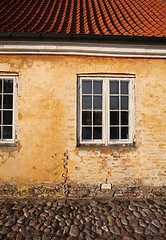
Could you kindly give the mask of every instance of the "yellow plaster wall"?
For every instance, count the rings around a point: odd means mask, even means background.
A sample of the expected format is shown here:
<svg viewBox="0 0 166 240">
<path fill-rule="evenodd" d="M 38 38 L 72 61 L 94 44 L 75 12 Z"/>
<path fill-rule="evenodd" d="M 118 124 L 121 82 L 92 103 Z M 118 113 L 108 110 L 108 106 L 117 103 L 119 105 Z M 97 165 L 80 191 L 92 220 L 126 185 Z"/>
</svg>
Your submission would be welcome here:
<svg viewBox="0 0 166 240">
<path fill-rule="evenodd" d="M 126 183 L 133 184 L 138 183 L 148 185 L 163 186 L 166 181 L 166 153 L 165 140 L 166 118 L 165 114 L 166 110 L 166 93 L 165 89 L 166 71 L 166 60 L 162 59 L 134 59 L 98 57 L 66 56 L 28 55 L 0 55 L 0 71 L 15 72 L 19 73 L 18 82 L 18 122 L 17 131 L 18 147 L 15 149 L 0 149 L 0 180 L 19 183 L 63 182 L 62 174 L 65 173 L 62 160 L 66 151 L 68 152 L 68 181 L 75 181 L 79 183 L 105 183 L 106 180 L 111 183 Z M 135 96 L 136 100 L 135 104 L 136 114 L 136 146 L 132 148 L 116 148 L 84 149 L 76 148 L 76 107 L 77 103 L 76 92 L 77 73 L 129 73 L 136 74 L 135 85 Z"/>
</svg>

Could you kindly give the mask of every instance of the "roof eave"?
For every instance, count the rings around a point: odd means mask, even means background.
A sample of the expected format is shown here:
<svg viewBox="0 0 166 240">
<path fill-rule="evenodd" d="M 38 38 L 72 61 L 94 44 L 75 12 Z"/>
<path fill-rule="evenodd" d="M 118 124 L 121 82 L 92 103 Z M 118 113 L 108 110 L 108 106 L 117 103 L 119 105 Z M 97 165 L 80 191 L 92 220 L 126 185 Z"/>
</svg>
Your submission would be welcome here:
<svg viewBox="0 0 166 240">
<path fill-rule="evenodd" d="M 111 42 L 116 41 L 120 42 L 143 43 L 153 44 L 158 43 L 166 43 L 166 36 L 159 37 L 153 36 L 145 36 L 125 35 L 110 35 L 98 34 L 100 35 L 94 34 L 75 34 L 71 33 L 67 34 L 59 33 L 58 34 L 52 33 L 33 33 L 23 32 L 25 33 L 17 32 L 1 32 L 0 35 L 0 41 L 51 41 L 82 41 L 91 42 L 96 41 Z"/>
</svg>

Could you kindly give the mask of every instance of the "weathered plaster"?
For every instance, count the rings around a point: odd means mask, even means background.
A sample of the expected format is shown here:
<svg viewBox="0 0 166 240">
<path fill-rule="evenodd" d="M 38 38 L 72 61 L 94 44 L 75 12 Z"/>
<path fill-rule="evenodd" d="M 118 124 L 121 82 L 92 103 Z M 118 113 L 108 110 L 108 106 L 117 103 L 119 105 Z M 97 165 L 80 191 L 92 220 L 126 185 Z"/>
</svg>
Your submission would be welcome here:
<svg viewBox="0 0 166 240">
<path fill-rule="evenodd" d="M 107 182 L 113 184 L 120 184 L 156 186 L 163 186 L 166 182 L 166 167 L 165 131 L 166 123 L 165 119 L 166 99 L 165 87 L 166 69 L 166 60 L 162 59 L 146 59 L 99 57 L 67 56 L 28 55 L 1 55 L 0 60 L 0 71 L 11 72 L 16 72 L 19 74 L 18 79 L 18 120 L 17 133 L 18 145 L 17 147 L 5 150 L 1 146 L 0 155 L 0 180 L 4 182 L 13 182 L 17 184 L 22 184 L 59 183 L 64 182 L 64 175 L 67 171 L 64 167 L 64 153 L 68 152 L 68 182 L 75 182 L 81 184 L 98 184 Z M 78 73 L 128 73 L 136 75 L 135 84 L 135 97 L 136 127 L 135 146 L 106 148 L 102 147 L 96 148 L 78 148 L 76 139 L 77 79 Z"/>
</svg>

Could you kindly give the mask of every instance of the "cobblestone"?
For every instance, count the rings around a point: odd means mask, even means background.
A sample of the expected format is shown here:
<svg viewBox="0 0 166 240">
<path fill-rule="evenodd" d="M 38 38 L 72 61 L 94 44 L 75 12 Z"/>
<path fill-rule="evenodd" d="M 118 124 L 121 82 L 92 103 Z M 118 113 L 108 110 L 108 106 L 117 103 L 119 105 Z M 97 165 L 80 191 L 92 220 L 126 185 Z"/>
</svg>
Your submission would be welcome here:
<svg viewBox="0 0 166 240">
<path fill-rule="evenodd" d="M 113 198 L 115 199 L 99 199 L 95 200 L 87 199 L 59 199 L 53 200 L 49 199 L 27 200 L 28 199 L 16 200 L 0 199 L 0 240 L 45 240 L 67 239 L 88 240 L 94 239 L 117 240 L 152 240 L 150 239 L 162 240 L 166 239 L 166 199 L 149 199 L 145 200 L 141 199 L 134 200 L 122 200 Z"/>
</svg>

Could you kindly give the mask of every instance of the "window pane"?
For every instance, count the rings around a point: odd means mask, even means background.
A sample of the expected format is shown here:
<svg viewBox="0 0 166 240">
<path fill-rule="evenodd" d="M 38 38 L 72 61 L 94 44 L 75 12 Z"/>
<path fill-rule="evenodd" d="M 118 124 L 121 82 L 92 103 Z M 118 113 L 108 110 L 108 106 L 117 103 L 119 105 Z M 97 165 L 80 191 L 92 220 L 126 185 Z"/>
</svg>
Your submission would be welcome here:
<svg viewBox="0 0 166 240">
<path fill-rule="evenodd" d="M 13 107 L 13 96 L 11 95 L 3 95 L 3 108 L 6 109 L 12 109 Z"/>
<path fill-rule="evenodd" d="M 128 110 L 128 96 L 121 96 L 121 109 L 124 110 Z"/>
<path fill-rule="evenodd" d="M 110 99 L 110 110 L 114 110 L 119 109 L 119 97 L 117 96 L 111 96 Z"/>
<path fill-rule="evenodd" d="M 82 114 L 82 125 L 92 125 L 92 112 L 90 111 L 83 111 Z"/>
<path fill-rule="evenodd" d="M 121 124 L 124 125 L 128 125 L 128 112 L 121 112 Z"/>
<path fill-rule="evenodd" d="M 7 80 L 4 80 L 4 93 L 13 93 L 13 80 L 9 80 L 11 79 Z"/>
<path fill-rule="evenodd" d="M 0 109 L 2 109 L 2 95 L 0 95 Z"/>
<path fill-rule="evenodd" d="M 110 81 L 110 94 L 119 94 L 119 81 Z"/>
<path fill-rule="evenodd" d="M 3 111 L 3 124 L 6 125 L 12 125 L 12 113 L 14 112 L 10 111 Z"/>
<path fill-rule="evenodd" d="M 84 95 L 86 96 L 82 96 L 82 109 L 92 109 L 92 96 L 88 96 Z"/>
<path fill-rule="evenodd" d="M 92 82 L 90 79 L 89 81 L 83 80 L 82 83 L 82 93 L 85 94 L 91 94 L 92 92 Z"/>
<path fill-rule="evenodd" d="M 110 112 L 110 125 L 119 125 L 119 112 L 117 111 L 113 111 L 115 112 Z"/>
<path fill-rule="evenodd" d="M 2 141 L 1 134 L 1 125 L 0 128 L 0 138 Z"/>
<path fill-rule="evenodd" d="M 93 124 L 96 125 L 102 125 L 102 112 L 98 112 L 94 111 L 93 114 Z"/>
<path fill-rule="evenodd" d="M 0 79 L 0 93 L 2 93 L 2 79 Z"/>
<path fill-rule="evenodd" d="M 93 81 L 93 93 L 96 94 L 102 94 L 102 81 Z"/>
<path fill-rule="evenodd" d="M 87 139 L 91 140 L 92 138 L 92 128 L 90 127 L 83 127 L 82 130 L 82 140 L 89 140 Z"/>
<path fill-rule="evenodd" d="M 6 126 L 8 127 L 3 127 L 3 139 L 12 139 L 12 126 Z"/>
<path fill-rule="evenodd" d="M 93 130 L 93 139 L 102 139 L 102 127 L 94 127 Z"/>
<path fill-rule="evenodd" d="M 93 99 L 93 109 L 102 109 L 102 96 L 94 96 Z"/>
<path fill-rule="evenodd" d="M 128 94 L 128 81 L 121 81 L 121 94 Z"/>
<path fill-rule="evenodd" d="M 110 139 L 119 139 L 119 128 L 117 127 L 111 127 L 110 130 Z"/>
<path fill-rule="evenodd" d="M 121 139 L 128 139 L 129 138 L 128 133 L 128 127 L 122 127 L 121 130 Z"/>
<path fill-rule="evenodd" d="M 0 126 L 1 124 L 1 115 L 2 111 L 0 111 Z"/>
</svg>

